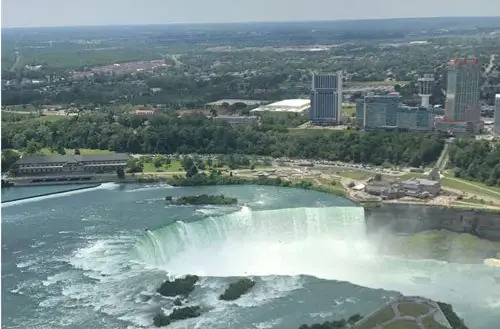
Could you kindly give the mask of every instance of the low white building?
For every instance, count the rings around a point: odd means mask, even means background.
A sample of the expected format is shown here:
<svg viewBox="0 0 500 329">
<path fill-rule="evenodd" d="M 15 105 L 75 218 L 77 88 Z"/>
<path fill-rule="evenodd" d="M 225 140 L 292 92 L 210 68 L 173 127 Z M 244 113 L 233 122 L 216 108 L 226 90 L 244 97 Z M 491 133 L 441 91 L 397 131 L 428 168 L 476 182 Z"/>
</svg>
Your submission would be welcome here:
<svg viewBox="0 0 500 329">
<path fill-rule="evenodd" d="M 302 113 L 310 108 L 310 99 L 287 99 L 281 101 L 262 106 L 252 110 L 250 112 L 254 113 L 261 112 L 273 112 L 296 113 Z"/>
</svg>

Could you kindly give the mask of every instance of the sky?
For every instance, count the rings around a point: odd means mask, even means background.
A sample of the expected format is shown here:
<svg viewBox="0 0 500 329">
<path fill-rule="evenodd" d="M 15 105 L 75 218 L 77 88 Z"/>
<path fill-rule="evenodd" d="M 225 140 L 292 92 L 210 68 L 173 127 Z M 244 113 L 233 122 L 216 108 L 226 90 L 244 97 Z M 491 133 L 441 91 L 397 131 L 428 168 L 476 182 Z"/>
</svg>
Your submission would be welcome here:
<svg viewBox="0 0 500 329">
<path fill-rule="evenodd" d="M 89 25 L 123 25 L 185 23 L 228 22 L 289 21 L 382 18 L 415 17 L 465 16 L 500 16 L 500 0 L 345 0 L 178 0 L 1 0 L 2 17 L 2 27 L 70 26 Z"/>
</svg>

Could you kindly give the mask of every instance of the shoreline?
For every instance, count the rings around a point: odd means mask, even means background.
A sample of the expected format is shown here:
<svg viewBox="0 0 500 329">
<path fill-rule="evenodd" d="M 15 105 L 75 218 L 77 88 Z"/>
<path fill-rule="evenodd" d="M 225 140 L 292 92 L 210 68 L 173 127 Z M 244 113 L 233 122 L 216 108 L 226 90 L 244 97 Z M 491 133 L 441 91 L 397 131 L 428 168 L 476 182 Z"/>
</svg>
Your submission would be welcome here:
<svg viewBox="0 0 500 329">
<path fill-rule="evenodd" d="M 469 211 L 474 211 L 482 213 L 500 213 L 500 207 L 488 206 L 489 205 L 457 204 L 442 205 L 416 200 L 398 200 L 397 202 L 384 200 L 382 201 L 361 201 L 353 197 L 346 191 L 317 184 L 313 181 L 303 180 L 297 180 L 291 181 L 278 178 L 259 178 L 236 176 L 221 176 L 231 178 L 226 180 L 221 185 L 216 181 L 210 181 L 200 184 L 194 183 L 180 176 L 161 177 L 143 174 L 143 175 L 130 176 L 123 179 L 108 176 L 104 179 L 94 180 L 91 184 L 94 186 L 109 182 L 121 184 L 132 184 L 136 183 L 140 184 L 149 183 L 166 183 L 175 186 L 182 186 L 186 187 L 191 186 L 240 185 L 247 184 L 252 185 L 275 186 L 298 188 L 306 190 L 313 190 L 319 192 L 327 193 L 345 198 L 364 208 L 380 207 L 384 205 L 417 205 L 440 209 L 449 209 Z M 63 185 L 84 184 L 90 182 L 66 182 L 32 183 L 15 184 L 11 186 L 2 186 L 2 188 L 30 187 L 35 186 L 52 186 Z M 179 180 L 183 181 L 189 183 L 183 184 L 179 184 Z M 76 188 L 68 191 L 78 190 L 83 188 Z M 16 199 L 3 202 L 17 201 Z M 50 194 L 61 193 L 61 192 L 48 193 Z"/>
</svg>

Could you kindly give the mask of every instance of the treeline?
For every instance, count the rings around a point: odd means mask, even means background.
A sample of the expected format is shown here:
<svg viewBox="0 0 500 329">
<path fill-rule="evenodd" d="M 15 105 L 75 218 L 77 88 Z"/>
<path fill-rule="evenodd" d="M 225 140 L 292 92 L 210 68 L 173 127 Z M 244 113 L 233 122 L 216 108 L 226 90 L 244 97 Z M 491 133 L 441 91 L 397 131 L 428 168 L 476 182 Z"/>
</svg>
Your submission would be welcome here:
<svg viewBox="0 0 500 329">
<path fill-rule="evenodd" d="M 77 148 L 106 149 L 119 152 L 171 154 L 175 153 L 224 154 L 247 154 L 280 157 L 323 159 L 379 165 L 386 164 L 420 166 L 429 164 L 437 160 L 444 144 L 444 137 L 434 134 L 381 132 L 335 131 L 305 131 L 290 132 L 281 125 L 265 124 L 233 127 L 227 123 L 208 119 L 202 116 L 176 117 L 172 115 L 160 115 L 149 119 L 136 117 L 125 114 L 114 114 L 110 112 L 93 112 L 74 117 L 65 118 L 53 121 L 31 120 L 12 122 L 2 121 L 2 149 L 28 149 L 34 154 L 40 147 L 47 147 L 56 150 L 62 148 Z"/>
<path fill-rule="evenodd" d="M 482 140 L 457 140 L 450 148 L 449 154 L 450 164 L 456 177 L 480 181 L 492 186 L 500 186 L 500 143 L 494 143 Z"/>
</svg>

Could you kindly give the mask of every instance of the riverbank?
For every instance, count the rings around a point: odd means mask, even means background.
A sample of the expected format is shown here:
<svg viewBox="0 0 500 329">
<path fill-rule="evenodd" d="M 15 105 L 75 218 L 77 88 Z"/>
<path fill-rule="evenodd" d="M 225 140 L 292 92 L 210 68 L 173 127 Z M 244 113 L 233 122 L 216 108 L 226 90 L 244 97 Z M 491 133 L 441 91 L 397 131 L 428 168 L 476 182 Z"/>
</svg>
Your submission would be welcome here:
<svg viewBox="0 0 500 329">
<path fill-rule="evenodd" d="M 457 202 L 434 202 L 434 200 L 406 199 L 374 201 L 363 201 L 356 197 L 355 193 L 351 193 L 348 187 L 344 186 L 341 182 L 331 181 L 320 178 L 285 178 L 264 176 L 220 174 L 213 176 L 208 176 L 204 173 L 198 174 L 190 178 L 172 173 L 168 175 L 146 174 L 129 174 L 124 178 L 119 178 L 115 175 L 99 175 L 91 182 L 76 182 L 80 184 L 87 184 L 91 183 L 98 184 L 109 182 L 124 184 L 131 183 L 162 183 L 174 186 L 196 186 L 219 185 L 241 185 L 245 184 L 258 185 L 276 186 L 298 188 L 328 193 L 346 198 L 365 208 L 379 207 L 386 204 L 413 205 L 420 205 L 429 207 L 476 211 L 488 213 L 500 213 L 500 206 L 479 203 Z M 24 186 L 37 186 L 75 184 L 75 182 L 60 182 L 56 183 L 32 183 L 16 184 L 11 187 Z"/>
</svg>

